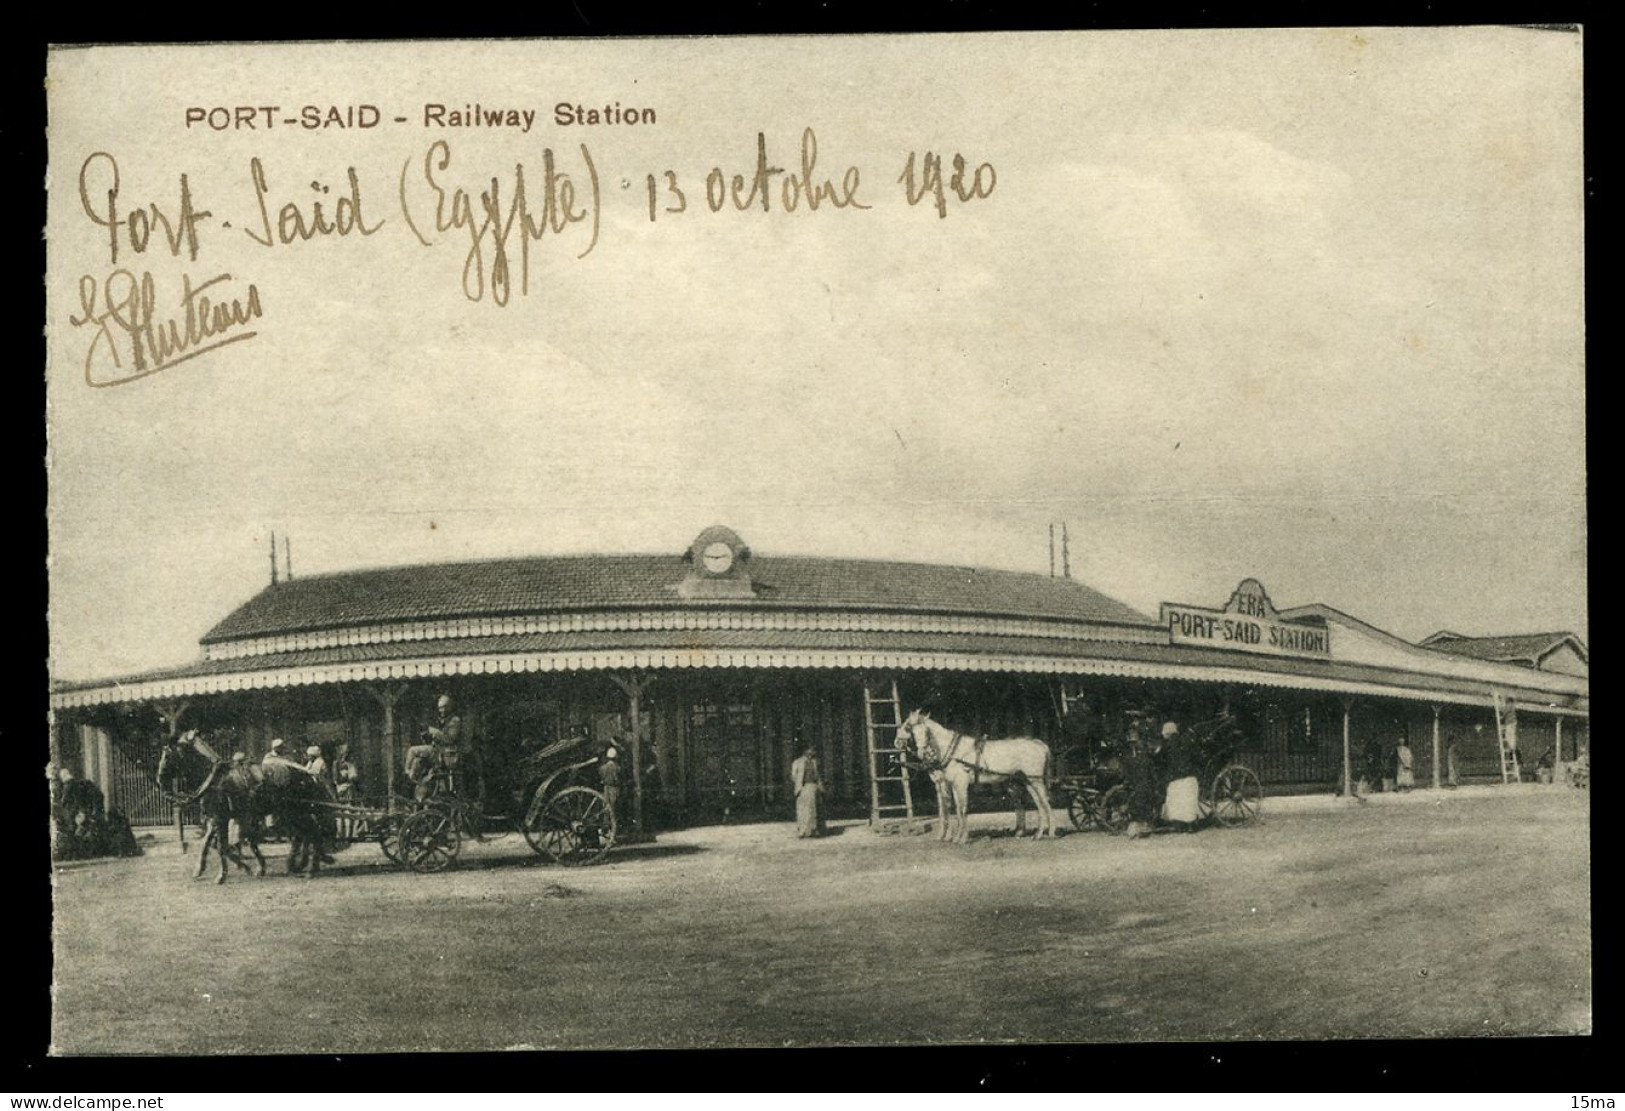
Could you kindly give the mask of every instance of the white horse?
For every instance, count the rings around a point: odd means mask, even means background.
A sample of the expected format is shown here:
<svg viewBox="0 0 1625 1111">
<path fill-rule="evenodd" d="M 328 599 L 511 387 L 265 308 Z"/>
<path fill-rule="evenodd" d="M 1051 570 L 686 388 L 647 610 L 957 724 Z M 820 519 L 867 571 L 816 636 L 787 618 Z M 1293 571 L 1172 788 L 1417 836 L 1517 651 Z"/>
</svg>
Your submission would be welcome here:
<svg viewBox="0 0 1625 1111">
<path fill-rule="evenodd" d="M 1008 783 L 1026 788 L 1037 806 L 1041 822 L 1037 837 L 1054 837 L 1053 815 L 1045 783 L 1052 752 L 1042 740 L 1026 737 L 981 741 L 974 737 L 947 729 L 918 708 L 900 724 L 896 746 L 913 755 L 929 774 L 937 792 L 939 816 L 939 839 L 948 839 L 948 811 L 950 799 L 957 813 L 957 827 L 951 839 L 959 844 L 968 842 L 968 794 L 973 782 Z"/>
</svg>

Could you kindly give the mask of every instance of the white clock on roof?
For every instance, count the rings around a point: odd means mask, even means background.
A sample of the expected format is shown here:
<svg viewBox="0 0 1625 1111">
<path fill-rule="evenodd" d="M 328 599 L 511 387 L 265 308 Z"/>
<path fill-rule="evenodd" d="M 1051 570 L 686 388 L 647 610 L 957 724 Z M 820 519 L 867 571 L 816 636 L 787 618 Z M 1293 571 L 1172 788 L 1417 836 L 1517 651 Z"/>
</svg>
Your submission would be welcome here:
<svg viewBox="0 0 1625 1111">
<path fill-rule="evenodd" d="M 675 588 L 680 597 L 721 599 L 728 598 L 748 599 L 755 596 L 749 565 L 751 553 L 747 543 L 733 530 L 723 525 L 714 525 L 705 529 L 693 541 L 682 558 L 689 564 L 688 574 Z"/>
<path fill-rule="evenodd" d="M 702 554 L 702 561 L 705 571 L 715 575 L 725 574 L 732 566 L 735 558 L 734 550 L 726 541 L 716 540 L 707 545 Z"/>
</svg>

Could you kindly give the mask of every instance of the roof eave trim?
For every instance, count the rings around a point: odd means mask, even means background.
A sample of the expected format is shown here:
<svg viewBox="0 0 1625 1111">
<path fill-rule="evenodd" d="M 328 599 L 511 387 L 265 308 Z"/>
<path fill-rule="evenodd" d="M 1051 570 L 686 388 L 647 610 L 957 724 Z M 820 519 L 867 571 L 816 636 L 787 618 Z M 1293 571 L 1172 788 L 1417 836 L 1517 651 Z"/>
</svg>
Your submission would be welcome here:
<svg viewBox="0 0 1625 1111">
<path fill-rule="evenodd" d="M 1490 691 L 1420 689 L 1397 683 L 1297 676 L 1218 665 L 1014 655 L 851 651 L 835 649 L 767 650 L 736 649 L 714 650 L 641 649 L 526 653 L 468 657 L 442 657 L 336 664 L 258 672 L 234 672 L 65 692 L 51 696 L 53 710 L 256 689 L 482 674 L 626 669 L 671 670 L 726 669 L 930 670 L 1089 675 L 1234 683 L 1324 693 L 1366 694 L 1443 704 L 1490 706 L 1496 697 Z M 1588 716 L 1589 695 L 1554 695 L 1549 692 L 1526 692 L 1515 697 L 1520 705 L 1549 712 Z"/>
<path fill-rule="evenodd" d="M 592 604 L 421 614 L 411 617 L 384 620 L 361 619 L 318 625 L 276 627 L 226 636 L 216 635 L 214 630 L 200 638 L 199 645 L 208 646 L 275 637 L 383 626 L 403 626 L 428 620 L 441 621 L 487 620 L 569 613 L 679 612 L 719 608 L 811 613 L 894 613 L 910 615 L 1044 621 L 1089 626 L 1136 629 L 1163 629 L 1162 622 L 1148 618 L 1132 621 L 1030 611 L 912 606 L 882 603 L 826 605 L 764 601 L 757 599 L 707 599 L 694 602 L 664 602 L 630 605 Z"/>
</svg>

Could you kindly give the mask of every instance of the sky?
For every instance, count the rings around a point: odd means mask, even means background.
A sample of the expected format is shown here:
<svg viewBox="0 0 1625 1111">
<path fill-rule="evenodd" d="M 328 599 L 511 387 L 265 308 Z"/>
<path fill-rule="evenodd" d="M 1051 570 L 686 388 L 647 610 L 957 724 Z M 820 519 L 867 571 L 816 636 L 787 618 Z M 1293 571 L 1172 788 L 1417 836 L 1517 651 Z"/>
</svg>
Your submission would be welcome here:
<svg viewBox="0 0 1625 1111">
<path fill-rule="evenodd" d="M 339 45 L 58 51 L 49 66 L 48 382 L 51 670 L 57 679 L 107 677 L 194 659 L 199 636 L 268 582 L 267 535 L 291 537 L 294 575 L 421 562 L 560 552 L 681 552 L 705 525 L 731 525 L 760 553 L 870 557 L 1048 572 L 1050 522 L 1068 522 L 1073 576 L 1151 615 L 1162 600 L 1219 606 L 1242 577 L 1260 578 L 1278 606 L 1327 603 L 1404 637 L 1587 629 L 1580 36 L 1504 29 L 1354 30 Z M 529 290 L 500 305 L 464 294 L 465 232 L 436 233 L 424 159 L 444 139 L 443 189 L 511 188 L 521 162 L 533 211 L 542 208 L 545 149 L 586 195 L 585 144 L 601 185 L 595 246 L 584 221 L 531 246 Z M 232 275 L 213 289 L 260 295 L 253 336 L 120 386 L 92 388 L 121 332 L 97 341 L 80 293 L 122 267 L 153 275 L 159 317 L 178 315 L 180 282 Z M 760 131 L 772 165 L 799 170 L 804 129 L 817 134 L 816 181 L 857 168 L 862 209 L 710 211 L 706 173 L 752 174 Z M 120 208 L 178 214 L 182 172 L 202 219 L 197 259 L 125 243 L 117 262 L 80 196 L 81 167 L 98 151 L 117 160 Z M 252 160 L 258 158 L 270 207 L 346 195 L 351 167 L 373 232 L 260 246 Z M 377 104 L 385 121 L 373 129 L 216 130 L 186 122 L 187 108 Z M 910 206 L 898 181 L 910 151 L 991 164 L 997 180 L 987 197 Z M 534 110 L 529 132 L 425 126 L 428 103 Z M 653 107 L 654 125 L 582 127 L 554 123 L 556 102 Z M 666 208 L 665 170 L 685 192 L 686 211 L 649 218 L 647 174 Z M 89 194 L 106 194 L 106 160 L 91 165 Z"/>
</svg>

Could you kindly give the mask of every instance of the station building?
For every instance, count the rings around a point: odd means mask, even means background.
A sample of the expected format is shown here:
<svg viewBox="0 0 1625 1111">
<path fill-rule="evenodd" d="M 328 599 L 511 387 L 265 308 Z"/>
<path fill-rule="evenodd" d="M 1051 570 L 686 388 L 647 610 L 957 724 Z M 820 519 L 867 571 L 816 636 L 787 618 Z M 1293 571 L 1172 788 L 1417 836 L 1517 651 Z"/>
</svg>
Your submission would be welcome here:
<svg viewBox="0 0 1625 1111">
<path fill-rule="evenodd" d="M 192 664 L 113 679 L 56 684 L 51 692 L 53 758 L 77 766 L 136 822 L 165 822 L 169 813 L 150 776 L 162 739 L 193 727 L 256 759 L 276 736 L 296 746 L 348 744 L 368 801 L 383 802 L 441 694 L 450 694 L 488 765 L 567 736 L 588 733 L 599 746 L 620 737 L 631 782 L 626 804 L 649 827 L 789 815 L 789 765 L 802 743 L 818 746 L 835 813 L 869 814 L 872 798 L 866 699 L 892 696 L 968 734 L 1041 736 L 1065 757 L 1121 737 L 1133 713 L 1197 722 L 1227 709 L 1244 724 L 1246 762 L 1271 792 L 1337 790 L 1349 754 L 1404 737 L 1414 752 L 1417 786 L 1441 785 L 1451 757 L 1463 782 L 1503 780 L 1498 719 L 1512 724 L 1524 763 L 1572 760 L 1589 748 L 1588 652 L 1572 633 L 1474 638 L 1443 631 L 1414 644 L 1322 603 L 1278 608 L 1258 581 L 1246 578 L 1229 597 L 1142 613 L 1070 579 L 984 568 L 756 554 L 734 530 L 715 525 L 672 554 L 555 556 L 359 570 L 273 582 L 208 631 Z"/>
</svg>

